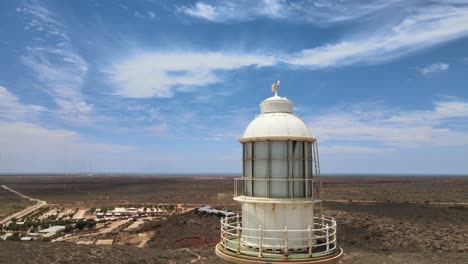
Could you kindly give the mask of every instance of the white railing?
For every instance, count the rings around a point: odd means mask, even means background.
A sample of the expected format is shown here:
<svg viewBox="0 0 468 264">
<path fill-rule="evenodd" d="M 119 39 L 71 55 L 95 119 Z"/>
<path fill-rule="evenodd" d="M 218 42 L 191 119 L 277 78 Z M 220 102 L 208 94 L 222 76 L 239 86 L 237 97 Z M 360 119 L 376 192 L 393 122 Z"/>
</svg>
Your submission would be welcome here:
<svg viewBox="0 0 468 264">
<path fill-rule="evenodd" d="M 299 179 L 293 178 L 287 179 L 279 179 L 251 178 L 243 177 L 234 179 L 234 197 L 245 196 L 272 198 L 306 198 L 313 199 L 314 193 L 316 193 L 318 186 L 315 179 Z"/>
<path fill-rule="evenodd" d="M 257 228 L 242 228 L 241 217 L 238 213 L 237 215 L 224 218 L 221 221 L 221 245 L 226 249 L 239 254 L 248 255 L 258 257 L 272 257 L 280 255 L 287 256 L 291 254 L 306 254 L 310 257 L 316 257 L 328 255 L 336 251 L 337 247 L 336 233 L 337 235 L 336 222 L 333 218 L 319 217 L 314 217 L 314 226 L 308 226 L 308 228 L 303 230 L 289 230 L 286 226 L 280 230 L 274 230 L 264 229 L 261 225 Z"/>
</svg>

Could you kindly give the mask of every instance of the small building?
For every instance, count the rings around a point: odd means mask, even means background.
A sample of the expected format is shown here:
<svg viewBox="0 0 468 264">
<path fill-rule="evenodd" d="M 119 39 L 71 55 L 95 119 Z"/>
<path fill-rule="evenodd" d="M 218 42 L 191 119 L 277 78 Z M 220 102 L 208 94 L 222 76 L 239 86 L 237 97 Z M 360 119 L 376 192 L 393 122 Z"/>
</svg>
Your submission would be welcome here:
<svg viewBox="0 0 468 264">
<path fill-rule="evenodd" d="M 109 212 L 108 212 L 104 215 L 107 217 L 113 216 L 113 213 Z"/>
<path fill-rule="evenodd" d="M 26 237 L 21 237 L 20 240 L 23 241 L 31 241 L 32 239 L 32 237 L 30 237 L 24 236 Z"/>
<path fill-rule="evenodd" d="M 55 233 L 60 232 L 65 230 L 65 226 L 52 226 L 46 229 L 40 230 L 39 233 L 48 233 L 53 232 Z"/>
<path fill-rule="evenodd" d="M 127 210 L 125 208 L 121 207 L 116 207 L 118 208 L 114 208 L 113 212 L 116 213 L 125 213 Z"/>
</svg>

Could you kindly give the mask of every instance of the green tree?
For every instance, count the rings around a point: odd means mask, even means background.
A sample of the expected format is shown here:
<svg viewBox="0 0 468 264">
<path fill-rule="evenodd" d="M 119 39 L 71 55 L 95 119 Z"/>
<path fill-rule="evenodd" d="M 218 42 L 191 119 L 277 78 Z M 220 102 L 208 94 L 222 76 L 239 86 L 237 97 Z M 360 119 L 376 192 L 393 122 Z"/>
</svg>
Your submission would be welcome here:
<svg viewBox="0 0 468 264">
<path fill-rule="evenodd" d="M 70 233 L 74 229 L 72 225 L 68 224 L 64 226 L 66 227 L 65 228 L 64 232 L 66 233 Z"/>
<path fill-rule="evenodd" d="M 79 219 L 75 225 L 76 228 L 80 230 L 81 230 L 85 227 L 87 226 L 86 220 L 85 222 L 83 219 L 80 219 L 80 221 Z"/>
<path fill-rule="evenodd" d="M 89 228 L 91 228 L 95 226 L 96 225 L 96 221 L 93 219 L 87 219 L 86 222 L 86 226 Z"/>
</svg>

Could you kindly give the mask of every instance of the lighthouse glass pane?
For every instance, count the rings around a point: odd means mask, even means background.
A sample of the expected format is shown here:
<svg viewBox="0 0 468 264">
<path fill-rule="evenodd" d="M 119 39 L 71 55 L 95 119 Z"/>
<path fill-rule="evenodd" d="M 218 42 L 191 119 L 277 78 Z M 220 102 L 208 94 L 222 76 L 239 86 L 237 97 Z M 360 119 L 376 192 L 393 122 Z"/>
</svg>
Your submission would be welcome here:
<svg viewBox="0 0 468 264">
<path fill-rule="evenodd" d="M 303 143 L 305 142 L 299 141 L 293 141 L 292 144 L 292 150 L 293 158 L 296 159 L 302 159 L 304 157 L 303 152 Z"/>
<path fill-rule="evenodd" d="M 248 179 L 244 179 L 243 183 L 244 187 L 244 195 L 248 196 L 252 196 L 252 179 L 251 181 L 252 173 L 252 160 L 248 159 L 244 161 L 244 177 Z"/>
<path fill-rule="evenodd" d="M 254 142 L 254 150 L 253 148 L 254 157 L 255 159 L 264 158 L 262 159 L 267 159 L 269 154 L 268 147 L 268 142 L 266 141 L 260 141 L 258 142 Z"/>
<path fill-rule="evenodd" d="M 292 177 L 293 193 L 294 197 L 303 197 L 304 195 L 304 146 L 304 142 L 300 141 L 292 141 Z"/>
<path fill-rule="evenodd" d="M 288 152 L 287 149 L 287 141 L 271 141 L 271 158 L 273 159 L 282 158 L 286 159 L 287 157 Z"/>
<path fill-rule="evenodd" d="M 244 148 L 244 158 L 252 158 L 252 142 L 247 142 L 243 144 Z"/>
<path fill-rule="evenodd" d="M 271 160 L 270 168 L 271 174 L 271 179 L 270 196 L 274 198 L 288 198 L 288 182 L 287 178 L 288 170 L 287 159 L 279 159 L 277 160 Z"/>
<path fill-rule="evenodd" d="M 254 189 L 253 196 L 260 197 L 267 197 L 267 188 L 268 184 L 267 180 L 268 170 L 268 160 L 264 160 L 260 159 L 261 160 L 254 160 L 254 173 L 253 177 L 254 183 Z"/>
<path fill-rule="evenodd" d="M 304 195 L 304 176 L 303 178 L 304 172 L 303 167 L 304 163 L 303 160 L 294 160 L 292 161 L 293 183 L 293 189 L 294 197 L 303 197 Z"/>
</svg>

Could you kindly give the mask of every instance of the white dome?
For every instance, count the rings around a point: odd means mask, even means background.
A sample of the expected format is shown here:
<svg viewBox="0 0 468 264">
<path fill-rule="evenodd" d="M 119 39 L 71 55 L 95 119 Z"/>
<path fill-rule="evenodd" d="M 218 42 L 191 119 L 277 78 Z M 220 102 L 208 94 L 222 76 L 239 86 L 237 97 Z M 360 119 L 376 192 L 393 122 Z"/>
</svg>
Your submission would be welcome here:
<svg viewBox="0 0 468 264">
<path fill-rule="evenodd" d="M 274 96 L 265 100 L 260 104 L 261 112 L 248 126 L 245 131 L 241 141 L 248 141 L 258 139 L 296 139 L 309 140 L 313 139 L 310 134 L 309 130 L 305 123 L 298 117 L 292 113 L 292 102 L 283 97 Z"/>
</svg>

